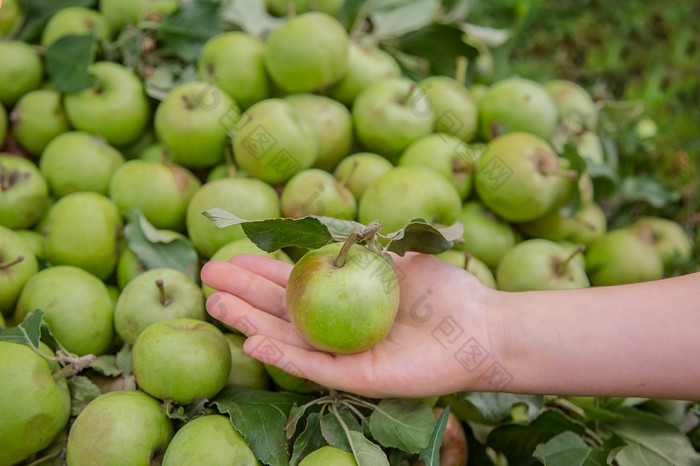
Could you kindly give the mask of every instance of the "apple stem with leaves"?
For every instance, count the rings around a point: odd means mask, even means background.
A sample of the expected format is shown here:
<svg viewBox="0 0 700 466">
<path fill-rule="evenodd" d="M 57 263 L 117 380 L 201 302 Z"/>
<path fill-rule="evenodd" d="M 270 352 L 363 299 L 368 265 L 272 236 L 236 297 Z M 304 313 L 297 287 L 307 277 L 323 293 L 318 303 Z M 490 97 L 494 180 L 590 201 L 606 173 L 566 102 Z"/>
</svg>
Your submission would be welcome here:
<svg viewBox="0 0 700 466">
<path fill-rule="evenodd" d="M 19 255 L 16 259 L 0 263 L 0 270 L 2 269 L 6 269 L 21 262 L 25 259 L 24 255 Z"/>
<path fill-rule="evenodd" d="M 159 278 L 155 282 L 156 285 L 159 290 L 160 296 L 160 301 L 163 306 L 168 306 L 172 301 L 171 297 L 167 296 L 166 292 L 164 288 L 164 284 L 163 280 Z"/>
<path fill-rule="evenodd" d="M 565 270 L 568 265 L 573 259 L 575 256 L 581 253 L 585 250 L 585 245 L 581 244 L 577 244 L 575 248 L 567 258 L 562 262 L 558 264 L 556 271 L 558 275 L 563 275 Z"/>
<path fill-rule="evenodd" d="M 383 225 L 378 220 L 374 220 L 358 232 L 351 233 L 347 238 L 333 263 L 338 268 L 345 266 L 346 255 L 353 244 L 363 241 L 372 241 L 375 237 Z"/>
</svg>

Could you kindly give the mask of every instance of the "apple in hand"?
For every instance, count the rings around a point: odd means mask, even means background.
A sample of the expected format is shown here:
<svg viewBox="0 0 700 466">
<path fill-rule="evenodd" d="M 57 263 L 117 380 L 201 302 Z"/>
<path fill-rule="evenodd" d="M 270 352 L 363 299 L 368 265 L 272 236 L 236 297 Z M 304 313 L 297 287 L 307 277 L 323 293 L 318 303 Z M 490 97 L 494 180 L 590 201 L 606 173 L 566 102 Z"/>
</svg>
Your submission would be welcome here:
<svg viewBox="0 0 700 466">
<path fill-rule="evenodd" d="M 91 35 L 103 41 L 109 41 L 113 36 L 113 32 L 103 14 L 98 11 L 88 8 L 80 6 L 70 6 L 61 9 L 52 15 L 44 27 L 42 32 L 41 43 L 44 48 L 48 47 L 56 41 L 61 38 L 68 35 Z"/>
<path fill-rule="evenodd" d="M 0 315 L 10 315 L 14 309 L 20 293 L 28 280 L 38 272 L 38 266 L 37 259 L 31 248 L 16 231 L 0 226 Z"/>
<path fill-rule="evenodd" d="M 25 94 L 38 88 L 42 82 L 44 70 L 40 55 L 34 48 L 25 42 L 17 41 L 0 41 L 0 61 L 3 65 L 0 75 L 0 102 L 9 108 Z"/>
<path fill-rule="evenodd" d="M 456 221 L 462 205 L 460 196 L 453 184 L 435 171 L 422 166 L 403 166 L 394 168 L 376 179 L 364 192 L 358 206 L 358 221 L 366 225 L 378 219 L 383 225 L 380 231 L 383 234 L 392 233 L 404 227 L 413 219 L 421 218 L 430 223 L 450 225 Z"/>
<path fill-rule="evenodd" d="M 49 197 L 49 190 L 46 180 L 34 163 L 22 157 L 0 153 L 0 225 L 12 229 L 25 229 L 35 225 L 48 207 Z"/>
<path fill-rule="evenodd" d="M 319 350 L 342 354 L 349 354 L 365 351 L 381 341 L 390 331 L 398 310 L 399 298 L 398 280 L 392 267 L 386 259 L 364 247 L 356 244 L 333 243 L 306 253 L 293 267 L 286 288 L 286 303 L 290 321 L 305 341 Z"/>
<path fill-rule="evenodd" d="M 519 237 L 511 224 L 500 218 L 478 201 L 469 201 L 464 204 L 457 219 L 464 227 L 463 242 L 455 244 L 455 249 L 462 251 L 468 251 L 481 260 L 490 268 L 494 270 L 505 253 L 517 243 Z"/>
<path fill-rule="evenodd" d="M 352 193 L 329 173 L 320 169 L 312 168 L 300 172 L 293 176 L 284 186 L 281 196 L 281 212 L 285 217 L 300 218 L 311 215 L 325 216 L 348 220 L 352 220 L 356 217 L 357 203 Z"/>
<path fill-rule="evenodd" d="M 52 373 L 58 370 L 58 364 L 43 357 L 26 345 L 0 340 L 0 411 L 3 415 L 0 419 L 0 464 L 7 465 L 19 463 L 30 455 L 47 447 L 68 422 L 71 408 L 71 398 L 65 377 L 54 378 Z M 40 351 L 50 357 L 55 355 L 48 346 L 42 342 L 38 345 Z"/>
<path fill-rule="evenodd" d="M 159 402 L 144 392 L 137 390 L 106 392 L 88 403 L 75 420 L 70 429 L 66 451 L 66 460 L 68 465 L 98 464 L 103 465 L 140 465 L 159 464 L 163 454 L 174 433 L 174 429 L 170 419 L 164 413 Z"/>
<path fill-rule="evenodd" d="M 466 142 L 470 141 L 476 135 L 479 119 L 478 109 L 474 98 L 464 86 L 456 80 L 446 76 L 431 76 L 420 81 L 420 86 L 432 104 L 435 116 L 435 132 L 451 135 Z"/>
<path fill-rule="evenodd" d="M 357 463 L 352 453 L 330 445 L 326 445 L 313 451 L 306 456 L 299 462 L 299 466 L 326 466 L 330 465 L 339 466 L 357 466 Z"/>
<path fill-rule="evenodd" d="M 291 18 L 272 32 L 267 39 L 264 59 L 269 75 L 277 86 L 285 92 L 290 93 L 310 92 L 323 89 L 338 81 L 346 73 L 348 60 L 349 39 L 346 30 L 335 18 L 320 12 L 307 12 Z"/>
<path fill-rule="evenodd" d="M 334 170 L 334 177 L 351 191 L 356 200 L 359 200 L 368 186 L 377 178 L 392 169 L 393 165 L 385 158 L 377 154 L 366 152 L 361 152 L 344 157 Z"/>
<path fill-rule="evenodd" d="M 229 134 L 233 129 L 240 115 L 238 104 L 225 92 L 214 84 L 203 82 L 189 82 L 175 86 L 158 106 L 154 116 L 154 127 L 159 140 L 163 142 L 168 149 L 172 162 L 190 168 L 211 167 L 224 160 L 224 152 L 229 139 Z"/>
<path fill-rule="evenodd" d="M 119 63 L 102 61 L 92 65 L 90 71 L 95 77 L 93 86 L 79 92 L 68 94 L 64 97 L 64 106 L 71 126 L 75 129 L 101 136 L 109 143 L 116 146 L 123 146 L 135 141 L 143 133 L 150 121 L 150 106 L 141 80 L 134 72 Z"/>
<path fill-rule="evenodd" d="M 406 78 L 386 78 L 368 85 L 357 97 L 352 106 L 353 120 L 359 142 L 369 151 L 374 152 L 386 157 L 391 161 L 395 161 L 410 144 L 433 131 L 434 115 L 432 105 L 423 91 L 413 82 Z"/>
<path fill-rule="evenodd" d="M 256 466 L 260 465 L 251 449 L 246 443 L 244 438 L 235 430 L 228 416 L 219 414 L 210 414 L 194 418 L 178 429 L 168 446 L 164 455 L 162 465 L 167 466 L 196 465 L 219 465 L 230 464 L 238 466 Z"/>
<path fill-rule="evenodd" d="M 109 349 L 114 337 L 114 304 L 104 283 L 93 275 L 81 269 L 71 266 L 52 266 L 38 272 L 27 281 L 19 297 L 14 317 L 19 323 L 31 312 L 38 308 L 44 312 L 44 318 L 54 336 L 66 349 L 80 356 L 88 354 L 100 355 Z"/>
<path fill-rule="evenodd" d="M 88 133 L 77 131 L 69 131 L 58 136 L 47 145 L 39 160 L 39 167 L 46 178 L 52 194 L 58 198 L 62 197 L 74 192 L 83 191 L 95 192 L 107 196 L 110 181 L 117 168 L 123 164 L 125 160 L 122 154 L 100 137 Z"/>
<path fill-rule="evenodd" d="M 231 96 L 243 109 L 247 109 L 254 104 L 269 97 L 271 92 L 269 79 L 264 61 L 265 49 L 265 43 L 252 35 L 239 31 L 233 31 L 220 34 L 208 40 L 204 45 L 197 61 L 197 68 L 198 76 L 201 81 L 212 83 Z"/>
<path fill-rule="evenodd" d="M 670 270 L 675 265 L 685 264 L 690 258 L 692 254 L 692 244 L 688 236 L 682 226 L 672 220 L 660 217 L 646 216 L 638 219 L 630 226 L 636 230 L 641 238 L 652 246 L 658 253 L 661 258 L 666 270 Z"/>
<path fill-rule="evenodd" d="M 147 327 L 156 322 L 178 318 L 188 318 L 202 320 L 206 318 L 203 295 L 199 286 L 186 275 L 178 270 L 170 268 L 159 268 L 149 270 L 133 278 L 121 292 L 114 310 L 114 324 L 116 332 L 124 342 L 133 345 L 140 333 Z"/>
<path fill-rule="evenodd" d="M 40 89 L 28 93 L 21 97 L 10 114 L 12 133 L 19 144 L 32 155 L 39 155 L 54 138 L 70 129 L 61 101 L 61 96 L 58 92 L 48 89 Z"/>
<path fill-rule="evenodd" d="M 206 321 L 187 318 L 177 318 L 153 323 L 144 329 L 137 338 L 132 351 L 132 369 L 137 383 L 146 393 L 163 400 L 172 400 L 183 405 L 188 404 L 199 398 L 211 398 L 225 386 L 229 376 L 231 367 L 231 355 L 228 343 L 220 330 Z"/>
</svg>

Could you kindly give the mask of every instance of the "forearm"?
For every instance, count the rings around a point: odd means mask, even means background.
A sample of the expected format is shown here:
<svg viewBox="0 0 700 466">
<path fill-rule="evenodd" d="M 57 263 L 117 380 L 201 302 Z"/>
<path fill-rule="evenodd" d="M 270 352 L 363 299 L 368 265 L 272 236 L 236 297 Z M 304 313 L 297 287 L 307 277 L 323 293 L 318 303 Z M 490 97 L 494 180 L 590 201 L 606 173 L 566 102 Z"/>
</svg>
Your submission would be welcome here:
<svg viewBox="0 0 700 466">
<path fill-rule="evenodd" d="M 502 364 L 513 377 L 507 391 L 563 395 L 634 396 L 654 398 L 700 399 L 700 273 L 660 281 L 623 286 L 561 291 L 541 291 L 521 293 L 499 293 L 497 319 L 502 328 L 494 332 L 503 339 L 496 344 Z"/>
</svg>

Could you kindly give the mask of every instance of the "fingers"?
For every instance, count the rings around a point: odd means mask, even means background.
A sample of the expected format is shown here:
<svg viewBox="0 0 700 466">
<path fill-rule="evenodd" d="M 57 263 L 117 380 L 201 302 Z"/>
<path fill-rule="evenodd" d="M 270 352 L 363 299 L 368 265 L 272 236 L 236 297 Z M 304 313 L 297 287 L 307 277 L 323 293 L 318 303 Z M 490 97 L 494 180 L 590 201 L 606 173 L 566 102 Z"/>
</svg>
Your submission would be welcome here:
<svg viewBox="0 0 700 466">
<path fill-rule="evenodd" d="M 250 255 L 237 255 L 230 259 L 229 262 L 238 266 L 254 272 L 285 288 L 290 273 L 292 269 L 293 265 L 277 260 L 262 256 Z"/>
</svg>

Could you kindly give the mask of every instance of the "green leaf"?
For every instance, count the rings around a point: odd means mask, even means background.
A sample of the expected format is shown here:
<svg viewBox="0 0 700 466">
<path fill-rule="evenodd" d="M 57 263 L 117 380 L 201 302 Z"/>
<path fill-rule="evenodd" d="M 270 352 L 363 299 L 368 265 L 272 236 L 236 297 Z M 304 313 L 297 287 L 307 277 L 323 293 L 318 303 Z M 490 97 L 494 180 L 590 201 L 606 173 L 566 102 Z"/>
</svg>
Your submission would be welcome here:
<svg viewBox="0 0 700 466">
<path fill-rule="evenodd" d="M 129 247 L 137 256 L 147 269 L 162 268 L 172 268 L 183 272 L 195 282 L 198 265 L 198 257 L 195 249 L 186 237 L 157 229 L 150 224 L 140 211 L 134 210 L 125 213 L 128 222 L 124 229 L 124 234 Z"/>
<path fill-rule="evenodd" d="M 312 413 L 307 416 L 304 430 L 299 435 L 294 441 L 292 453 L 290 460 L 290 466 L 296 466 L 303 457 L 320 447 L 323 437 L 321 432 L 320 417 L 320 413 Z"/>
<path fill-rule="evenodd" d="M 430 254 L 437 254 L 453 248 L 454 242 L 462 239 L 463 229 L 463 225 L 458 222 L 448 227 L 440 228 L 436 228 L 422 219 L 414 219 L 404 228 L 395 232 L 385 235 L 391 240 L 387 245 L 387 250 L 402 256 L 408 251 L 412 251 Z"/>
<path fill-rule="evenodd" d="M 428 446 L 420 451 L 419 460 L 423 461 L 425 466 L 440 466 L 440 449 L 444 432 L 446 428 L 450 409 L 447 405 L 443 410 L 437 421 L 433 430 Z"/>
<path fill-rule="evenodd" d="M 181 84 L 198 80 L 196 67 L 192 65 L 184 65 L 178 62 L 168 62 L 155 68 L 152 74 L 147 77 L 144 82 L 144 88 L 147 95 L 153 99 L 161 101 L 167 96 L 172 89 Z"/>
<path fill-rule="evenodd" d="M 212 404 L 217 408 L 220 413 L 229 415 L 233 426 L 245 438 L 246 442 L 259 460 L 265 464 L 273 466 L 286 466 L 288 462 L 287 442 L 285 428 L 288 419 L 289 413 L 293 406 L 308 402 L 312 398 L 286 392 L 276 392 L 248 389 L 244 387 L 228 387 L 223 390 L 212 400 Z"/>
<path fill-rule="evenodd" d="M 131 348 L 128 344 L 124 344 L 121 349 L 117 353 L 115 359 L 115 363 L 117 367 L 123 375 L 132 375 L 131 362 Z"/>
<path fill-rule="evenodd" d="M 219 1 L 203 0 L 194 0 L 184 3 L 180 9 L 165 17 L 161 22 L 158 31 L 163 44 L 185 62 L 195 63 L 204 44 L 207 40 L 223 31 L 218 19 L 218 13 L 220 5 Z"/>
<path fill-rule="evenodd" d="M 358 466 L 390 466 L 386 455 L 380 447 L 365 437 L 361 432 L 355 431 L 349 431 L 349 439 L 354 456 Z"/>
<path fill-rule="evenodd" d="M 660 182 L 652 178 L 644 176 L 630 176 L 623 179 L 619 191 L 620 195 L 624 202 L 632 203 L 641 201 L 647 203 L 656 208 L 661 208 L 679 200 L 681 195 L 680 192 L 670 190 Z"/>
<path fill-rule="evenodd" d="M 91 365 L 90 367 L 101 374 L 111 377 L 115 377 L 119 376 L 123 373 L 119 368 L 116 362 L 116 355 L 100 355 Z"/>
<path fill-rule="evenodd" d="M 43 316 L 43 312 L 37 309 L 27 314 L 21 323 L 14 327 L 0 327 L 0 341 L 6 341 L 21 344 L 38 348 L 41 335 L 41 327 Z"/>
<path fill-rule="evenodd" d="M 349 31 L 354 27 L 355 23 L 359 16 L 362 9 L 373 0 L 345 0 L 342 5 L 338 17 L 339 22 Z"/>
<path fill-rule="evenodd" d="M 275 29 L 285 22 L 287 18 L 278 18 L 269 14 L 264 0 L 229 0 L 223 7 L 219 15 L 221 20 L 237 26 L 246 33 L 263 40 Z"/>
<path fill-rule="evenodd" d="M 566 431 L 551 438 L 548 442 L 538 445 L 534 453 L 534 457 L 540 460 L 545 466 L 569 466 L 574 464 L 584 466 L 603 466 L 608 464 L 608 458 L 611 453 L 611 449 L 595 448 L 590 446 L 578 435 L 570 431 Z"/>
<path fill-rule="evenodd" d="M 71 415 L 76 416 L 94 399 L 101 395 L 100 389 L 86 376 L 76 376 L 67 379 L 69 386 L 71 397 Z"/>
<path fill-rule="evenodd" d="M 337 448 L 348 451 L 352 451 L 350 440 L 346 431 L 353 431 L 362 432 L 362 428 L 357 420 L 352 414 L 347 411 L 341 410 L 336 411 L 341 418 L 341 421 L 334 412 L 327 412 L 320 420 L 320 425 L 322 436 L 328 444 Z"/>
<path fill-rule="evenodd" d="M 608 164 L 596 164 L 588 161 L 586 171 L 592 180 L 594 187 L 594 194 L 597 199 L 606 197 L 612 195 L 617 189 L 620 182 L 620 178 L 616 170 Z"/>
<path fill-rule="evenodd" d="M 60 38 L 50 45 L 45 52 L 45 68 L 50 81 L 57 91 L 64 93 L 75 93 L 91 87 L 94 81 L 90 71 L 90 65 L 95 62 L 96 40 L 92 35 L 68 35 Z"/>
<path fill-rule="evenodd" d="M 532 420 L 538 415 L 544 404 L 544 397 L 540 395 L 525 395 L 506 393 L 480 392 L 460 392 L 455 395 L 457 399 L 466 401 L 474 405 L 481 415 L 482 415 L 488 420 L 494 422 L 499 422 L 507 418 L 510 414 L 512 408 L 519 404 L 525 404 L 528 408 L 528 415 Z"/>
<path fill-rule="evenodd" d="M 25 20 L 18 34 L 17 39 L 24 42 L 32 42 L 40 37 L 45 25 L 53 14 L 70 6 L 92 7 L 96 4 L 96 0 L 18 0 Z"/>
<path fill-rule="evenodd" d="M 313 215 L 310 217 L 316 218 L 327 227 L 329 232 L 333 238 L 340 241 L 344 241 L 351 233 L 359 233 L 364 227 L 364 225 L 356 221 L 340 219 L 332 217 L 320 216 Z"/>
<path fill-rule="evenodd" d="M 587 165 L 584 159 L 579 154 L 575 144 L 568 142 L 564 145 L 563 156 L 569 163 L 569 169 L 576 170 L 576 178 L 572 183 L 572 193 L 570 201 L 562 209 L 562 214 L 567 217 L 569 217 L 576 213 L 581 208 L 581 194 L 578 182 L 583 173 L 585 173 Z"/>
<path fill-rule="evenodd" d="M 393 447 L 411 453 L 416 453 L 429 445 L 436 421 L 431 409 L 426 403 L 410 403 L 403 399 L 383 399 L 370 415 L 369 427 L 374 439 L 386 447 Z"/>
<path fill-rule="evenodd" d="M 416 31 L 428 25 L 433 21 L 441 6 L 439 0 L 411 0 L 409 1 L 393 1 L 379 2 L 368 15 L 373 25 L 372 35 L 379 39 L 394 37 L 399 37 L 410 32 Z M 387 4 L 388 8 L 381 8 L 381 3 Z"/>
</svg>

